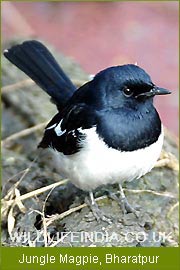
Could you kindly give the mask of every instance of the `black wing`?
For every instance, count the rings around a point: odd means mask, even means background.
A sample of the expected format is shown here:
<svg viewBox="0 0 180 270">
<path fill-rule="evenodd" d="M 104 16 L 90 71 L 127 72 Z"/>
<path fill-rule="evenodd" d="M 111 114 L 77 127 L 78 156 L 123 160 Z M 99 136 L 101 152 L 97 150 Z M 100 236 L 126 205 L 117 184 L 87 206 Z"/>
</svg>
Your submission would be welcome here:
<svg viewBox="0 0 180 270">
<path fill-rule="evenodd" d="M 50 122 L 47 126 L 42 140 L 39 145 L 39 147 L 46 148 L 51 147 L 62 153 L 66 155 L 70 155 L 76 153 L 80 150 L 82 146 L 81 142 L 87 137 L 83 132 L 83 129 L 87 129 L 91 128 L 96 125 L 96 111 L 91 107 L 83 103 L 72 105 L 67 107 L 62 113 L 58 113 Z"/>
</svg>

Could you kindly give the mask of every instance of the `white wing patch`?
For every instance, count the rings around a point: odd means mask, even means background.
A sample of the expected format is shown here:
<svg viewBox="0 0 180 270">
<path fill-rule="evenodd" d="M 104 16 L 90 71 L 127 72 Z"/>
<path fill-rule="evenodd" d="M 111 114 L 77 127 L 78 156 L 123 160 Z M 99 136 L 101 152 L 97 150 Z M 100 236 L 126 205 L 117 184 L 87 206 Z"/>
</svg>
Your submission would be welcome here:
<svg viewBox="0 0 180 270">
<path fill-rule="evenodd" d="M 61 120 L 58 125 L 57 123 L 56 123 L 51 126 L 46 128 L 46 130 L 53 129 L 54 127 L 54 130 L 57 136 L 59 136 L 63 135 L 66 131 L 67 130 L 62 131 L 61 128 L 61 124 L 63 120 Z"/>
<path fill-rule="evenodd" d="M 53 125 L 45 129 L 48 130 L 54 128 L 57 124 L 53 124 Z"/>
<path fill-rule="evenodd" d="M 67 130 L 62 131 L 61 128 L 61 124 L 63 120 L 61 120 L 58 125 L 54 128 L 54 130 L 57 136 L 59 136 L 63 135 L 66 131 Z"/>
</svg>

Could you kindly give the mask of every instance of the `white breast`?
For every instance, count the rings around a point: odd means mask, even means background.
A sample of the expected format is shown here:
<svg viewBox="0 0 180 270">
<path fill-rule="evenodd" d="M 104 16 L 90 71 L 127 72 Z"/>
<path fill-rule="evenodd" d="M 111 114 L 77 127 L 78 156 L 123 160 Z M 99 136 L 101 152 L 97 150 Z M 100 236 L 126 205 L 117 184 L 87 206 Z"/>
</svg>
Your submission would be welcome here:
<svg viewBox="0 0 180 270">
<path fill-rule="evenodd" d="M 88 191 L 96 188 L 101 185 L 117 183 L 122 183 L 125 181 L 131 181 L 140 177 L 148 172 L 152 169 L 160 155 L 163 143 L 163 131 L 156 142 L 150 146 L 143 149 L 138 150 L 129 152 L 121 152 L 112 148 L 109 148 L 98 136 L 95 131 L 95 128 L 84 130 L 81 131 L 87 135 L 86 141 L 82 141 L 82 149 L 78 153 L 71 155 L 66 156 L 62 153 L 56 152 L 56 158 L 57 166 L 62 174 L 66 177 L 75 185 L 81 189 Z"/>
</svg>

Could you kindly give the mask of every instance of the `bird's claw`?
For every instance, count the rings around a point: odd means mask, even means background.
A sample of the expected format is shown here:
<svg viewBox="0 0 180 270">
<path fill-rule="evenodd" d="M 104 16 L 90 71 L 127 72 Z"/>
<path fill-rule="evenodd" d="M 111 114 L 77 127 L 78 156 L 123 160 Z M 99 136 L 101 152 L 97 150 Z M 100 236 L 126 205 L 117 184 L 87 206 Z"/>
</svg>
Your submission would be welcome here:
<svg viewBox="0 0 180 270">
<path fill-rule="evenodd" d="M 112 224 L 112 222 L 110 218 L 109 218 L 105 215 L 103 213 L 99 208 L 97 203 L 96 203 L 94 199 L 92 203 L 86 196 L 85 200 L 85 203 L 89 206 L 94 216 L 97 221 L 98 222 L 103 221 L 109 224 Z"/>
</svg>

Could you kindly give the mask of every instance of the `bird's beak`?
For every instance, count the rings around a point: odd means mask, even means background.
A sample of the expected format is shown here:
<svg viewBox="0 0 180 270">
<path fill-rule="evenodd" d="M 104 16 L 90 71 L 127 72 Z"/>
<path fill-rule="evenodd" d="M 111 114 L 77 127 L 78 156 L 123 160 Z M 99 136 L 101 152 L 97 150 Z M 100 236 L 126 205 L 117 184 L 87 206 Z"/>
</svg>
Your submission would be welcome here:
<svg viewBox="0 0 180 270">
<path fill-rule="evenodd" d="M 154 89 L 153 87 L 150 91 L 139 94 L 137 97 L 151 97 L 157 95 L 162 95 L 171 94 L 171 92 L 169 90 L 155 86 L 154 85 Z"/>
<path fill-rule="evenodd" d="M 162 95 L 171 94 L 171 91 L 168 90 L 163 88 L 157 87 L 155 86 L 153 89 L 154 95 Z"/>
</svg>

